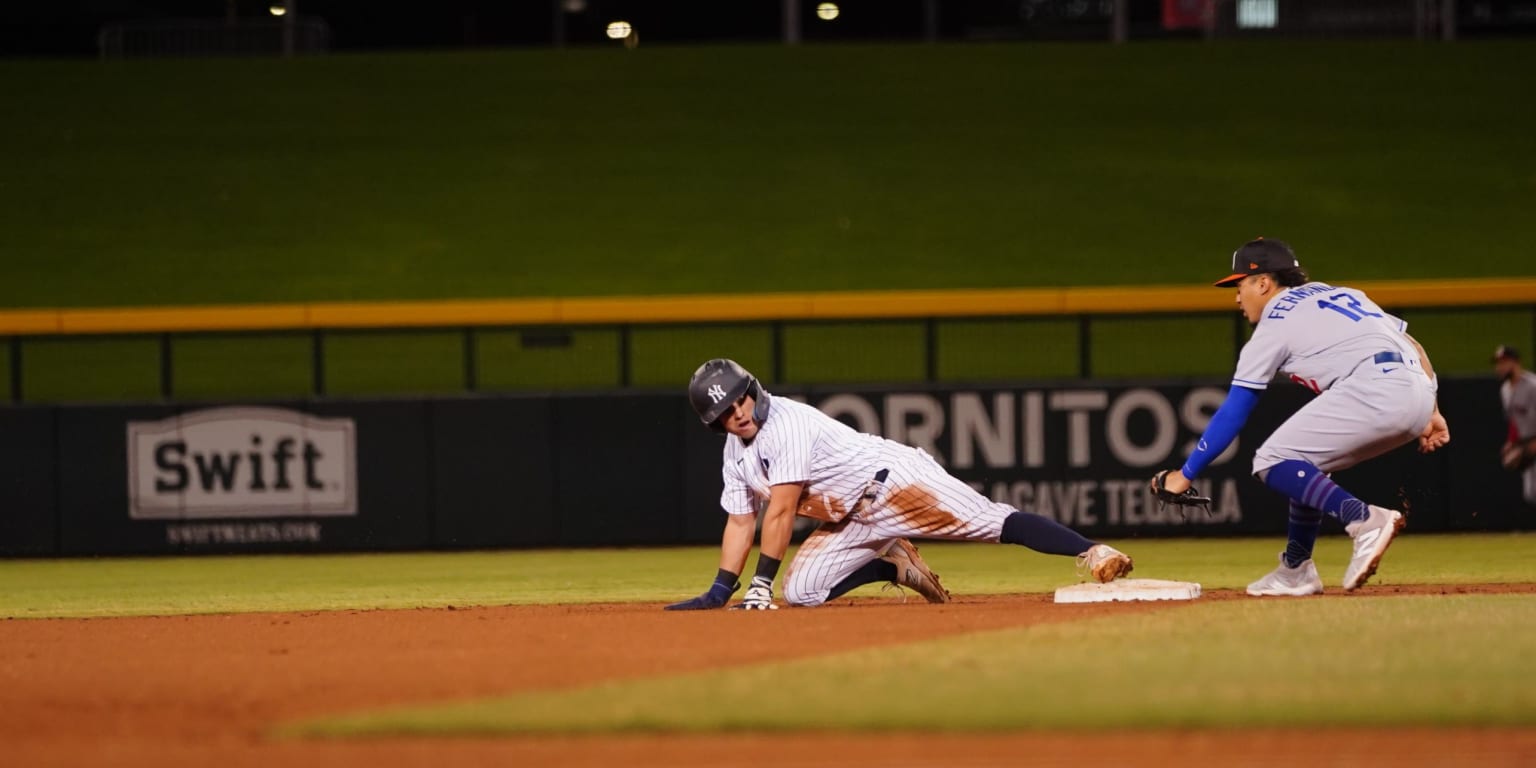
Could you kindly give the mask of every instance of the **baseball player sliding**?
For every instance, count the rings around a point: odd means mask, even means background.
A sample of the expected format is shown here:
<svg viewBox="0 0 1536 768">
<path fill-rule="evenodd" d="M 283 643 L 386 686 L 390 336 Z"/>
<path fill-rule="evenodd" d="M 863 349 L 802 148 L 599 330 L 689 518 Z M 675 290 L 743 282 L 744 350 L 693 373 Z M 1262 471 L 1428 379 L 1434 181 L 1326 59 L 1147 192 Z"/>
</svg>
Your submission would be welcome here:
<svg viewBox="0 0 1536 768">
<path fill-rule="evenodd" d="M 1309 595 L 1324 590 L 1311 556 L 1323 513 L 1339 519 L 1355 542 L 1342 584 L 1346 592 L 1360 588 L 1375 572 L 1390 543 L 1406 522 L 1401 512 L 1364 503 L 1333 482 L 1328 475 L 1417 440 L 1421 452 L 1433 451 L 1449 442 L 1449 429 L 1437 406 L 1435 373 L 1422 346 L 1406 333 L 1406 322 L 1386 313 L 1359 290 L 1311 281 L 1287 243 L 1261 238 L 1242 245 L 1232 256 L 1232 274 L 1214 285 L 1237 288 L 1236 302 L 1255 330 L 1241 352 L 1229 393 L 1182 469 L 1159 472 L 1152 480 L 1153 490 L 1163 499 L 1187 492 L 1191 481 L 1228 447 L 1277 371 L 1319 395 L 1279 427 L 1256 451 L 1253 468 L 1255 477 L 1290 499 L 1288 541 L 1277 568 L 1246 588 L 1249 595 Z"/>
<path fill-rule="evenodd" d="M 1042 553 L 1075 556 L 1093 579 L 1105 583 L 1132 571 L 1132 559 L 1107 545 L 1097 544 L 1053 520 L 989 500 L 947 472 L 924 451 L 855 430 L 808 405 L 770 395 L 749 372 L 730 359 L 712 359 L 698 368 L 689 385 L 689 400 L 705 425 L 724 433 L 722 505 L 727 515 L 717 576 L 706 593 L 666 607 L 670 610 L 712 609 L 724 606 L 736 590 L 753 542 L 759 506 L 765 509 L 756 571 L 739 609 L 774 609 L 772 585 L 790 542 L 793 519 L 797 514 L 823 521 L 804 543 L 783 578 L 784 599 L 789 605 L 816 606 L 869 583 L 892 582 L 912 589 L 932 603 L 949 602 L 950 595 L 919 555 L 910 538 L 970 540 L 1021 544 Z"/>
</svg>

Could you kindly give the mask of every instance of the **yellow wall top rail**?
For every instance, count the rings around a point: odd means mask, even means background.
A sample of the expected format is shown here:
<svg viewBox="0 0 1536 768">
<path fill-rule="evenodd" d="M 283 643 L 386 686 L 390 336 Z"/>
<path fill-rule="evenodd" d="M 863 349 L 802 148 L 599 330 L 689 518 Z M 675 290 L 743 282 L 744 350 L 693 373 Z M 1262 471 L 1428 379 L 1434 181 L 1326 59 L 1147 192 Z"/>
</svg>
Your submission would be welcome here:
<svg viewBox="0 0 1536 768">
<path fill-rule="evenodd" d="M 0 310 L 0 335 L 45 335 L 294 330 L 330 328 L 378 328 L 731 322 L 777 320 L 819 320 L 1235 311 L 1234 290 L 1201 286 L 1110 286 L 1094 287 L 735 294 L 374 302 L 325 302 L 246 305 L 80 308 Z M 1388 308 L 1477 306 L 1536 303 L 1536 277 L 1348 282 Z"/>
</svg>

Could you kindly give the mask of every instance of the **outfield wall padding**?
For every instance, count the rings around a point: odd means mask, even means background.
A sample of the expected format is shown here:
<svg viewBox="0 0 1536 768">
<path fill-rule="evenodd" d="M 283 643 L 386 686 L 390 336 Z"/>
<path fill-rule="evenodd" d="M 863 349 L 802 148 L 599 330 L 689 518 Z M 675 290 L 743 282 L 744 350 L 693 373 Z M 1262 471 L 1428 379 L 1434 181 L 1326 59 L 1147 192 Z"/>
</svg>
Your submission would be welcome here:
<svg viewBox="0 0 1536 768">
<path fill-rule="evenodd" d="M 0 479 L 0 555 L 49 556 L 681 545 L 718 543 L 724 516 L 719 507 L 721 436 L 704 428 L 678 392 L 207 404 L 147 404 L 0 408 L 0 457 L 8 470 Z M 1213 465 L 1200 482 L 1216 498 L 1212 516 L 1159 509 L 1145 493 L 1145 479 L 1159 468 L 1177 466 L 1226 392 L 1223 381 L 997 387 L 830 387 L 775 394 L 804 400 L 857 427 L 924 448 L 959 477 L 997 500 L 1056 518 L 1093 538 L 1261 535 L 1284 536 L 1285 501 L 1249 476 L 1253 452 L 1269 433 L 1312 395 L 1285 381 L 1274 383 L 1242 432 L 1234 455 Z M 1531 529 L 1536 513 L 1521 504 L 1517 477 L 1498 468 L 1496 452 L 1505 432 L 1495 382 L 1485 379 L 1445 381 L 1439 400 L 1452 428 L 1452 445 L 1429 456 L 1408 446 L 1336 476 L 1363 500 L 1407 509 L 1412 532 Z"/>
<path fill-rule="evenodd" d="M 177 414 L 175 405 L 132 405 L 95 408 L 60 406 L 58 412 L 56 475 L 61 555 L 179 554 L 181 547 L 168 543 L 168 532 L 163 526 L 147 524 L 129 518 L 126 423 L 156 421 Z"/>
<path fill-rule="evenodd" d="M 554 514 L 518 514 L 522 510 L 553 510 L 555 506 L 555 457 L 551 449 L 554 425 L 554 406 L 549 398 L 503 399 L 465 399 L 439 401 L 432 404 L 433 519 L 433 544 L 445 547 L 535 547 L 556 545 L 559 540 L 558 520 Z"/>
<path fill-rule="evenodd" d="M 55 417 L 57 409 L 46 407 L 0 407 L 0 478 L 0 555 L 50 555 L 59 552 L 57 537 L 58 505 L 55 471 L 57 466 Z"/>
</svg>

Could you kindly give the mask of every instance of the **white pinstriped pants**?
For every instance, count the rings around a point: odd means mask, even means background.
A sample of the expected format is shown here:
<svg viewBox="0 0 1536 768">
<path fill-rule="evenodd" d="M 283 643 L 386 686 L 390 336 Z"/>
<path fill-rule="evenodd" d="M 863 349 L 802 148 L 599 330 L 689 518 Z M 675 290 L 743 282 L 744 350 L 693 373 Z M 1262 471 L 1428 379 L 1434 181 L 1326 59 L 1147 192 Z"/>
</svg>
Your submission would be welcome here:
<svg viewBox="0 0 1536 768">
<path fill-rule="evenodd" d="M 835 523 L 824 523 L 803 543 L 785 573 L 783 596 L 790 605 L 813 606 L 825 602 L 832 588 L 855 571 L 876 558 L 889 541 L 898 538 L 919 538 L 999 542 L 1005 518 L 1017 511 L 1014 507 L 992 501 L 951 475 L 924 451 L 899 444 L 886 447 L 883 459 L 889 473 L 870 506 Z"/>
</svg>

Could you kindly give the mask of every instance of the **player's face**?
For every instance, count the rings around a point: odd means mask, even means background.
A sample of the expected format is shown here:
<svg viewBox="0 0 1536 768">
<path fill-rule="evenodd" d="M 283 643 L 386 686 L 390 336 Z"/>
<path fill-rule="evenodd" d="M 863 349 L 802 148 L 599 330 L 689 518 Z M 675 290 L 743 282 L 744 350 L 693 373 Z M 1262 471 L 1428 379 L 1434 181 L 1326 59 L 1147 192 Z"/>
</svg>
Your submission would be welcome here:
<svg viewBox="0 0 1536 768">
<path fill-rule="evenodd" d="M 749 395 L 744 394 L 735 403 L 721 418 L 724 429 L 729 433 L 735 435 L 744 440 L 749 440 L 753 438 L 758 430 L 758 426 L 753 417 L 755 408 L 755 400 Z"/>
<path fill-rule="evenodd" d="M 1495 364 L 1496 374 L 1500 380 L 1506 380 L 1510 378 L 1518 368 L 1517 361 L 1507 358 L 1499 358 Z"/>
<path fill-rule="evenodd" d="M 1237 286 L 1236 301 L 1246 319 L 1252 324 L 1256 324 L 1261 316 L 1263 308 L 1273 294 L 1275 285 L 1272 278 L 1266 274 L 1246 276 Z"/>
</svg>

